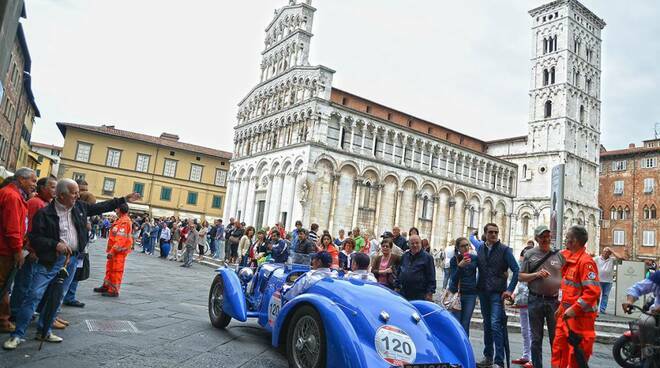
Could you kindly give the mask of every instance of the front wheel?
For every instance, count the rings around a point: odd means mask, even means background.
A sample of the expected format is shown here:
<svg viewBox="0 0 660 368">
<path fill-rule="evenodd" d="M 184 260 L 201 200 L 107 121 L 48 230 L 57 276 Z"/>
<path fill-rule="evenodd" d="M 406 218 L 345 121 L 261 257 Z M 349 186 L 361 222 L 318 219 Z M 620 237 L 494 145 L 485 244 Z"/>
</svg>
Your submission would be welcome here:
<svg viewBox="0 0 660 368">
<path fill-rule="evenodd" d="M 208 308 L 210 320 L 213 326 L 220 329 L 224 329 L 229 323 L 232 318 L 223 311 L 224 297 L 224 281 L 221 275 L 216 275 L 212 283 L 209 295 Z"/>
<path fill-rule="evenodd" d="M 304 305 L 295 311 L 288 328 L 286 343 L 287 358 L 289 362 L 289 366 L 293 368 L 318 368 L 326 366 L 326 345 L 324 327 L 320 316 L 316 309 L 308 305 Z"/>
<path fill-rule="evenodd" d="M 613 346 L 613 356 L 618 365 L 624 368 L 640 368 L 642 367 L 640 346 L 630 338 L 625 336 L 620 336 L 615 342 Z"/>
</svg>

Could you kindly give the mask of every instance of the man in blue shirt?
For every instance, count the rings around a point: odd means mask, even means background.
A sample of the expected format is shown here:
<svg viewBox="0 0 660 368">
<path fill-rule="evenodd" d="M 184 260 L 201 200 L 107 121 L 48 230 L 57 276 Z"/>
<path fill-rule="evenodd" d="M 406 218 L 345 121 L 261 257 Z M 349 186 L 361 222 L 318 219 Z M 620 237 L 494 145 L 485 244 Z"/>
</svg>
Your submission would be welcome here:
<svg viewBox="0 0 660 368">
<path fill-rule="evenodd" d="M 653 293 L 654 297 L 654 302 L 650 309 L 651 312 L 656 313 L 660 313 L 660 271 L 652 272 L 649 278 L 638 282 L 627 290 L 627 300 L 621 305 L 626 312 L 632 309 L 631 305 L 635 303 L 641 296 L 648 294 Z"/>
<path fill-rule="evenodd" d="M 434 260 L 432 256 L 426 252 L 421 251 L 421 238 L 417 235 L 412 235 L 409 241 L 410 249 L 403 254 L 395 282 L 395 290 L 401 294 L 406 300 L 422 300 L 433 301 L 433 295 L 436 290 L 436 284 Z"/>
<path fill-rule="evenodd" d="M 299 220 L 298 219 L 295 223 L 295 228 L 292 232 L 292 237 L 291 246 L 295 249 L 297 246 L 299 240 L 298 239 L 298 235 L 299 233 L 302 229 L 302 222 Z"/>
<path fill-rule="evenodd" d="M 511 249 L 500 242 L 498 225 L 490 223 L 483 228 L 487 238 L 483 245 L 479 248 L 477 260 L 478 270 L 478 277 L 477 286 L 484 323 L 484 359 L 476 365 L 480 367 L 504 367 L 504 329 L 508 327 L 503 325 L 504 307 L 503 300 L 510 299 L 516 287 L 518 280 L 519 267 Z M 512 271 L 512 277 L 507 288 L 507 280 L 508 270 Z"/>
<path fill-rule="evenodd" d="M 280 239 L 280 235 L 278 231 L 272 231 L 270 237 L 271 238 L 270 243 L 268 247 L 271 251 L 271 255 L 273 262 L 278 263 L 283 263 L 287 262 L 290 253 L 289 244 L 283 240 Z"/>
</svg>

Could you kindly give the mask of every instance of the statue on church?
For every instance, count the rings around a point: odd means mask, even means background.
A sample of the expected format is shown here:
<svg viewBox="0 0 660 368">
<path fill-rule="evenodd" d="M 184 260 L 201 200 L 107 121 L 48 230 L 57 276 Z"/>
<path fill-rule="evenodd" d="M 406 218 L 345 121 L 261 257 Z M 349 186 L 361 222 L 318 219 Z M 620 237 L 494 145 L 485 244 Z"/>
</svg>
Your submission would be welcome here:
<svg viewBox="0 0 660 368">
<path fill-rule="evenodd" d="M 301 185 L 300 192 L 300 201 L 301 203 L 305 203 L 307 201 L 309 193 L 309 187 L 306 181 Z"/>
</svg>

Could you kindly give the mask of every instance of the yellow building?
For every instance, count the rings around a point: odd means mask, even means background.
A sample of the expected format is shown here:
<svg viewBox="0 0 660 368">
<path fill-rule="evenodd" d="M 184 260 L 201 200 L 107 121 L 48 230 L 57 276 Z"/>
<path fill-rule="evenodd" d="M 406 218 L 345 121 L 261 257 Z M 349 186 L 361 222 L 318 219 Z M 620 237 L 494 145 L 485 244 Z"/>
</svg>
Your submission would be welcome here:
<svg viewBox="0 0 660 368">
<path fill-rule="evenodd" d="M 209 220 L 222 217 L 226 190 L 226 179 L 231 153 L 181 142 L 177 135 L 164 133 L 157 137 L 117 129 L 112 126 L 94 126 L 66 123 L 56 123 L 65 139 L 64 146 L 62 151 L 59 172 L 59 178 L 85 179 L 88 183 L 90 191 L 100 200 L 127 194 L 134 191 L 142 194 L 143 200 L 136 205 L 131 206 L 134 211 L 148 212 L 155 217 L 174 216 Z"/>
<path fill-rule="evenodd" d="M 50 156 L 44 155 L 34 151 L 31 151 L 30 154 L 36 156 L 38 164 L 35 168 L 36 174 L 38 178 L 47 177 L 51 175 L 56 176 L 53 171 L 53 167 L 54 161 Z"/>
</svg>

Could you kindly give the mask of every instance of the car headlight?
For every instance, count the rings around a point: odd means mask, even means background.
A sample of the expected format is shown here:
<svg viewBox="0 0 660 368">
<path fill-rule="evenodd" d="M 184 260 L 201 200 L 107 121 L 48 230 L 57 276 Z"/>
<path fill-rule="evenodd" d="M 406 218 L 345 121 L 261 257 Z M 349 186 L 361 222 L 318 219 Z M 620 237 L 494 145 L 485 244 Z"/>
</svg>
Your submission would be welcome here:
<svg viewBox="0 0 660 368">
<path fill-rule="evenodd" d="M 251 281 L 254 275 L 254 273 L 252 269 L 248 267 L 245 267 L 240 270 L 238 274 L 240 279 L 242 283 L 246 284 L 250 281 Z"/>
</svg>

